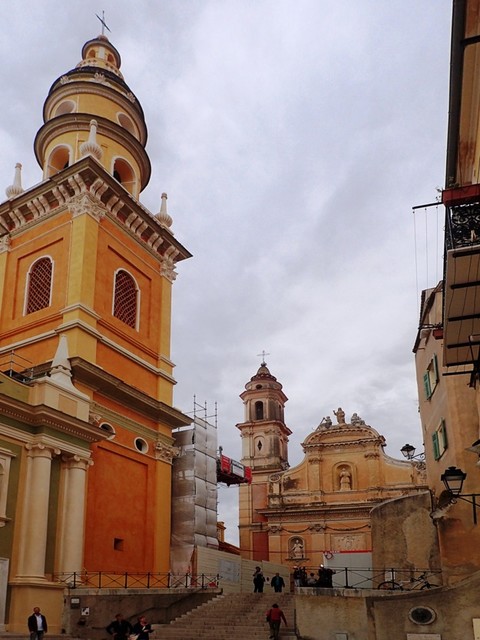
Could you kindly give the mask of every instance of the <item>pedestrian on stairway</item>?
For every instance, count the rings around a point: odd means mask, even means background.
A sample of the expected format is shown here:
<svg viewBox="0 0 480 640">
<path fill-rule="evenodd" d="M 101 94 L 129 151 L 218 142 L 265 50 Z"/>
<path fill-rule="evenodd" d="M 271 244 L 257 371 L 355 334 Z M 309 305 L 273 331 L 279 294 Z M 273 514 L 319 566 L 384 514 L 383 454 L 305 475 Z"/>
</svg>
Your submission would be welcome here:
<svg viewBox="0 0 480 640">
<path fill-rule="evenodd" d="M 270 627 L 270 639 L 277 640 L 279 639 L 279 634 L 281 622 L 283 620 L 285 625 L 287 625 L 287 621 L 283 612 L 278 605 L 279 604 L 274 603 L 269 611 L 267 612 L 266 617 Z"/>
<path fill-rule="evenodd" d="M 136 636 L 136 640 L 149 640 L 149 634 L 153 632 L 151 625 L 147 623 L 145 616 L 140 616 L 137 621 L 133 626 L 132 630 L 132 634 Z"/>
<path fill-rule="evenodd" d="M 263 593 L 264 584 L 265 582 L 265 578 L 261 569 L 259 566 L 257 566 L 253 575 L 254 591 L 254 593 Z"/>
<path fill-rule="evenodd" d="M 284 587 L 285 587 L 285 583 L 283 577 L 282 578 L 278 572 L 272 577 L 272 578 L 270 583 L 275 592 L 280 593 L 281 593 Z"/>
<path fill-rule="evenodd" d="M 117 613 L 114 620 L 109 624 L 106 628 L 107 633 L 113 637 L 113 640 L 127 640 L 129 636 L 132 632 L 132 626 L 129 621 L 125 619 L 121 613 Z"/>
</svg>

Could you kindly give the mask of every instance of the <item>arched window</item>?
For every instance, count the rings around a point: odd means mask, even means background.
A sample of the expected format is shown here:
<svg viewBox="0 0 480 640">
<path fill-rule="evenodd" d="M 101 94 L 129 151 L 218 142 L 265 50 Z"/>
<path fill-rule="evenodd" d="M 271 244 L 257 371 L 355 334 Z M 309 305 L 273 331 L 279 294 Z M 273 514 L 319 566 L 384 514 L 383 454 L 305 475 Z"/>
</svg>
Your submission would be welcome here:
<svg viewBox="0 0 480 640">
<path fill-rule="evenodd" d="M 47 171 L 47 177 L 53 176 L 65 168 L 69 166 L 70 158 L 70 147 L 62 145 L 55 148 L 50 155 L 48 160 Z"/>
<path fill-rule="evenodd" d="M 134 171 L 130 165 L 127 161 L 121 158 L 117 158 L 114 163 L 113 170 L 113 176 L 127 191 L 133 195 L 136 195 L 136 177 Z"/>
<path fill-rule="evenodd" d="M 27 277 L 27 290 L 25 311 L 25 315 L 32 313 L 41 309 L 49 307 L 51 303 L 51 295 L 53 268 L 53 261 L 48 257 L 43 257 L 38 260 L 32 265 Z"/>
<path fill-rule="evenodd" d="M 262 401 L 259 401 L 255 402 L 255 419 L 258 420 L 263 420 L 264 418 L 264 405 Z"/>
<path fill-rule="evenodd" d="M 113 314 L 113 315 L 129 326 L 135 329 L 137 324 L 138 289 L 134 278 L 129 273 L 124 270 L 118 270 L 115 275 Z"/>
<path fill-rule="evenodd" d="M 134 125 L 130 117 L 123 113 L 118 113 L 117 116 L 119 124 L 130 133 L 136 137 L 138 138 L 138 136 Z"/>
<path fill-rule="evenodd" d="M 70 100 L 63 100 L 57 107 L 55 111 L 55 116 L 58 116 L 74 112 L 76 106 L 74 101 Z"/>
</svg>

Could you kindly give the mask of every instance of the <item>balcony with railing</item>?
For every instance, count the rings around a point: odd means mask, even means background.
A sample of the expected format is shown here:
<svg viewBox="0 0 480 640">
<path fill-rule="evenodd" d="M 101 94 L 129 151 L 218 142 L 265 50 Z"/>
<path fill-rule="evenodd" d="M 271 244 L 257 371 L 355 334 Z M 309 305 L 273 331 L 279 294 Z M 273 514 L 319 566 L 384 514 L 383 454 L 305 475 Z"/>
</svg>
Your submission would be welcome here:
<svg viewBox="0 0 480 640">
<path fill-rule="evenodd" d="M 478 360 L 480 347 L 480 184 L 446 189 L 442 194 L 442 201 L 446 208 L 444 285 L 444 364 L 451 367 L 458 366 L 474 368 Z"/>
</svg>

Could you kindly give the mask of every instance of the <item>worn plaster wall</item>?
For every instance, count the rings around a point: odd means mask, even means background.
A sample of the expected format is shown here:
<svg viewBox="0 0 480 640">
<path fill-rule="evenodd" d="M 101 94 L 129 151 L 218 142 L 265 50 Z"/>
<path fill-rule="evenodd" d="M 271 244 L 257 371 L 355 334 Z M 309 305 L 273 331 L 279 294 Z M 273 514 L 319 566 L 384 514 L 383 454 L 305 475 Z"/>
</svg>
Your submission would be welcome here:
<svg viewBox="0 0 480 640">
<path fill-rule="evenodd" d="M 475 626 L 480 627 L 480 602 L 478 596 L 480 589 L 480 571 L 470 578 L 454 586 L 421 591 L 387 592 L 377 590 L 311 589 L 306 595 L 297 595 L 295 599 L 297 628 L 302 640 L 378 640 L 410 640 L 430 638 L 437 640 L 478 640 L 473 631 Z M 411 617 L 417 609 L 431 611 L 431 620 L 430 624 L 418 624 Z"/>
<path fill-rule="evenodd" d="M 388 501 L 374 508 L 371 513 L 373 550 L 372 559 L 373 567 L 377 570 L 394 568 L 403 569 L 440 569 L 440 564 L 437 531 L 431 517 L 432 509 L 430 492 L 425 492 L 415 496 L 408 496 Z"/>
</svg>

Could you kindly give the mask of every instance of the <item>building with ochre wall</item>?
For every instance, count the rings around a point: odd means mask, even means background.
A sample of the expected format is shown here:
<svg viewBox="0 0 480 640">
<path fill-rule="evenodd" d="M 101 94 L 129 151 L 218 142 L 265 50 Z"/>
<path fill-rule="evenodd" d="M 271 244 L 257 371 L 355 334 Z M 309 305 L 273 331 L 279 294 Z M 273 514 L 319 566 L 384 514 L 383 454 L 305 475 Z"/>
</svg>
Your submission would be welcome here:
<svg viewBox="0 0 480 640">
<path fill-rule="evenodd" d="M 24 630 L 26 616 L 33 602 L 49 610 L 51 631 L 60 632 L 58 581 L 77 571 L 165 572 L 169 570 L 172 460 L 175 454 L 172 430 L 190 423 L 190 419 L 173 407 L 174 366 L 170 358 L 171 296 L 176 263 L 191 256 L 172 233 L 172 219 L 167 213 L 165 193 L 159 200 L 159 213 L 152 214 L 139 202 L 140 194 L 149 181 L 151 166 L 146 150 L 147 130 L 141 105 L 121 75 L 121 58 L 114 46 L 102 35 L 84 44 L 80 64 L 60 76 L 50 88 L 43 109 L 44 123 L 35 137 L 35 155 L 44 175 L 41 183 L 24 191 L 19 164 L 0 210 L 0 540 L 0 624 L 14 631 Z"/>
<path fill-rule="evenodd" d="M 343 566 L 351 566 L 354 555 L 372 553 L 370 512 L 375 505 L 400 496 L 421 494 L 426 488 L 424 464 L 393 459 L 384 453 L 385 438 L 355 413 L 347 420 L 341 407 L 335 413 L 335 419 L 324 418 L 319 425 L 302 443 L 305 458 L 296 467 L 288 467 L 288 436 L 292 433 L 284 421 L 284 407 L 287 400 L 281 385 L 263 362 L 241 395 L 245 408 L 244 422 L 237 425 L 242 437 L 242 463 L 252 468 L 252 483 L 240 487 L 240 548 L 243 556 L 257 561 L 266 560 L 291 566 L 298 565 L 313 567 L 336 560 Z"/>
</svg>

